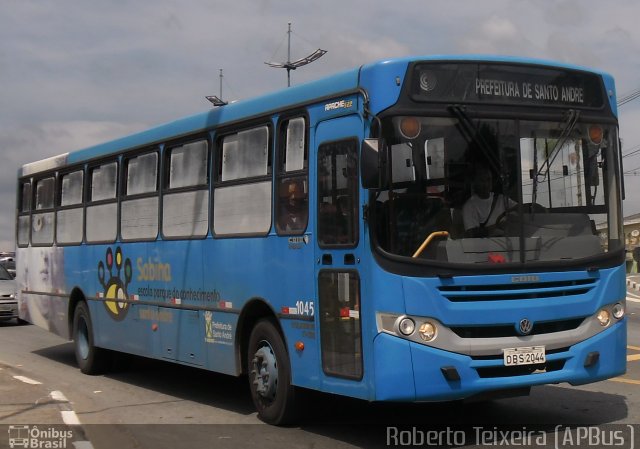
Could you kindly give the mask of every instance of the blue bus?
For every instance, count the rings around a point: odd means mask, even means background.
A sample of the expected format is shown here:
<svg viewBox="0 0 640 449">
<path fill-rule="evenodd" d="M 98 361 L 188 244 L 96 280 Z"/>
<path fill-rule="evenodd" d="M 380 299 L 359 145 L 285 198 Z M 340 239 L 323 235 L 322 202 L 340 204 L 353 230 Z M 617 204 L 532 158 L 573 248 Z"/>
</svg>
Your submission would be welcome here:
<svg viewBox="0 0 640 449">
<path fill-rule="evenodd" d="M 164 360 L 236 376 L 246 375 L 259 418 L 268 423 L 283 424 L 295 419 L 301 393 L 309 389 L 374 401 L 441 401 L 528 393 L 532 386 L 553 383 L 585 384 L 620 375 L 626 370 L 625 259 L 621 208 L 623 193 L 614 80 L 605 73 L 559 63 L 503 57 L 449 56 L 384 60 L 297 87 L 227 105 L 103 144 L 24 165 L 18 173 L 16 233 L 20 317 L 73 341 L 80 370 L 90 375 L 106 371 L 117 352 Z"/>
</svg>

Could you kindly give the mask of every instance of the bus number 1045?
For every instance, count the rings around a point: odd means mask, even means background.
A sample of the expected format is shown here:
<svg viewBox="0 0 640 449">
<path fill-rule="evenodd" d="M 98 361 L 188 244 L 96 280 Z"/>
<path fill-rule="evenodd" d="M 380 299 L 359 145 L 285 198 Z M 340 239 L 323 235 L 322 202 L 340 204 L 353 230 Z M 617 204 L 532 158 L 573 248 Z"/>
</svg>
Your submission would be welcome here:
<svg viewBox="0 0 640 449">
<path fill-rule="evenodd" d="M 314 316 L 314 302 L 312 301 L 304 301 L 300 300 L 296 302 L 297 314 L 299 315 Z"/>
</svg>

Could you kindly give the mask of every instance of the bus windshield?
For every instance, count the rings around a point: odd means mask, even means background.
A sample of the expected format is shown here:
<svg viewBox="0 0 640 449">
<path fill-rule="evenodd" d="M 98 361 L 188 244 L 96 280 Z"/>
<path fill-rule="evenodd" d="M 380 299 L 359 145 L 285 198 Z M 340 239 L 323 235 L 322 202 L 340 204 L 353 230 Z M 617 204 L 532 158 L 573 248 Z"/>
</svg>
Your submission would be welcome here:
<svg viewBox="0 0 640 449">
<path fill-rule="evenodd" d="M 554 263 L 597 256 L 623 248 L 618 175 L 618 140 L 616 127 L 608 124 L 581 121 L 579 112 L 569 110 L 565 119 L 556 121 L 469 118 L 461 108 L 450 107 L 450 116 L 431 117 L 417 116 L 394 116 L 383 119 L 383 137 L 388 146 L 388 166 L 386 187 L 377 193 L 373 227 L 379 246 L 388 253 L 418 260 L 429 260 L 441 263 L 478 264 L 548 262 Z"/>
</svg>

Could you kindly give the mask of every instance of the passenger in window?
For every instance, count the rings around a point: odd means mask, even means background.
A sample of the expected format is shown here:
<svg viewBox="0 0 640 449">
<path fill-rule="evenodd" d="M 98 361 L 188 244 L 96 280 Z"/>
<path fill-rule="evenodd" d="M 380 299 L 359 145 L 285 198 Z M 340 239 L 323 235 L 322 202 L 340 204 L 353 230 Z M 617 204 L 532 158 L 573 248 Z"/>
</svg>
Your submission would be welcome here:
<svg viewBox="0 0 640 449">
<path fill-rule="evenodd" d="M 497 235 L 493 233 L 496 222 L 507 210 L 518 204 L 515 201 L 499 193 L 493 192 L 493 177 L 491 169 L 487 166 L 479 163 L 476 167 L 473 177 L 473 193 L 463 206 L 462 213 L 466 237 L 486 237 L 490 235 Z"/>
<path fill-rule="evenodd" d="M 308 215 L 307 198 L 307 193 L 305 192 L 303 183 L 298 180 L 293 180 L 283 184 L 285 196 L 281 201 L 281 208 L 279 216 L 280 222 L 280 229 L 287 232 L 295 232 L 304 230 L 306 228 Z"/>
</svg>

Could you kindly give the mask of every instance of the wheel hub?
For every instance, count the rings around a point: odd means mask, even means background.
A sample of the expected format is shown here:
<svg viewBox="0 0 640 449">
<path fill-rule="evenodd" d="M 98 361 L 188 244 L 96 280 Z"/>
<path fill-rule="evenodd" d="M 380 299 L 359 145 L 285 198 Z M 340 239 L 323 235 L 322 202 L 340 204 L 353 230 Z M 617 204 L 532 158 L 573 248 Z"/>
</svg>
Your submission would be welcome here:
<svg viewBox="0 0 640 449">
<path fill-rule="evenodd" d="M 254 385 L 258 394 L 262 397 L 268 399 L 274 399 L 276 395 L 278 377 L 277 364 L 274 352 L 269 344 L 264 341 L 264 345 L 257 350 L 252 361 L 253 367 L 252 371 L 254 378 Z"/>
</svg>

